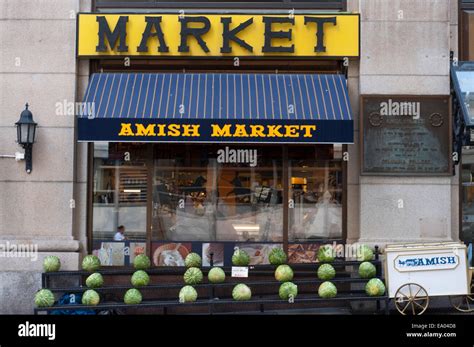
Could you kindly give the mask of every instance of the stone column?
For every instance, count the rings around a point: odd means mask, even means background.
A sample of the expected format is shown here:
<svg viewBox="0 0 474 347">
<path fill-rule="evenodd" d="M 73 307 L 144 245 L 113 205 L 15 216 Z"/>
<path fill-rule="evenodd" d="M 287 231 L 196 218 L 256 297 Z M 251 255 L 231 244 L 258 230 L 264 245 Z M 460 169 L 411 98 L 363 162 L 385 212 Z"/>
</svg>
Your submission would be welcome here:
<svg viewBox="0 0 474 347">
<path fill-rule="evenodd" d="M 450 37 L 450 32 L 456 32 L 456 23 L 452 20 L 458 16 L 455 1 L 437 0 L 373 0 L 360 2 L 361 22 L 360 94 L 443 95 L 448 95 L 450 91 L 449 68 L 449 57 L 454 41 Z M 360 184 L 360 242 L 383 245 L 392 242 L 452 240 L 458 238 L 458 177 L 388 177 L 360 176 L 359 180 Z M 399 205 L 399 201 L 403 201 L 403 209 Z"/>
<path fill-rule="evenodd" d="M 43 257 L 53 254 L 59 256 L 64 270 L 78 268 L 79 256 L 78 235 L 73 235 L 75 210 L 75 181 L 77 177 L 74 164 L 76 160 L 74 118 L 63 106 L 69 106 L 76 101 L 76 82 L 78 78 L 75 50 L 76 13 L 81 10 L 90 10 L 90 1 L 70 0 L 3 0 L 0 4 L 0 100 L 2 111 L 0 118 L 0 154 L 11 154 L 23 150 L 15 143 L 16 133 L 14 125 L 27 101 L 35 120 L 38 124 L 36 142 L 33 147 L 33 170 L 30 175 L 25 172 L 25 163 L 9 159 L 0 159 L 0 245 L 33 245 L 38 247 L 38 257 L 3 257 L 0 261 L 0 314 L 13 313 L 32 313 L 34 292 L 41 287 L 40 275 Z"/>
</svg>

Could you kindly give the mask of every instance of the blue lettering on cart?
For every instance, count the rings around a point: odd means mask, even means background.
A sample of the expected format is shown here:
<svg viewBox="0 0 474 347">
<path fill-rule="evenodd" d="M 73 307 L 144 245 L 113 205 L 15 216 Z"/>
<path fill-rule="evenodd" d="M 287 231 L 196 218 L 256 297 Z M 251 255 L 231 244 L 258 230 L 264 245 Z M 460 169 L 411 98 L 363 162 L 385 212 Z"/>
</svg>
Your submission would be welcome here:
<svg viewBox="0 0 474 347">
<path fill-rule="evenodd" d="M 427 258 L 425 259 L 426 261 L 426 265 L 436 265 L 438 260 L 438 258 L 430 258 L 432 259 Z"/>
<path fill-rule="evenodd" d="M 398 261 L 398 265 L 408 267 L 413 267 L 432 266 L 436 265 L 455 264 L 457 263 L 456 258 L 457 257 L 451 256 L 445 256 L 441 257 L 421 258 L 410 258 L 402 260 L 400 258 Z"/>
<path fill-rule="evenodd" d="M 447 257 L 448 259 L 448 264 L 456 264 L 456 262 L 455 257 Z"/>
</svg>

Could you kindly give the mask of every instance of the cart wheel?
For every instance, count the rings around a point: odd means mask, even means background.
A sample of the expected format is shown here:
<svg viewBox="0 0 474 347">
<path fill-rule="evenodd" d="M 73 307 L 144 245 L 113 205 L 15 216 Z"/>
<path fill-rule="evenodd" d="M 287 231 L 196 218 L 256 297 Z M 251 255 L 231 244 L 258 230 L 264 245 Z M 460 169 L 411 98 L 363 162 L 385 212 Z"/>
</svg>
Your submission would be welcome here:
<svg viewBox="0 0 474 347">
<path fill-rule="evenodd" d="M 427 291 L 421 286 L 415 283 L 408 283 L 403 285 L 396 291 L 395 296 L 395 305 L 398 311 L 403 315 L 420 315 L 424 313 L 427 308 L 429 304 L 429 297 Z"/>
<path fill-rule="evenodd" d="M 452 306 L 457 310 L 461 312 L 473 312 L 474 310 L 474 295 L 470 294 L 472 295 L 466 295 L 450 296 L 449 298 Z M 474 284 L 471 284 L 471 288 L 470 293 L 473 293 L 474 285 Z"/>
</svg>

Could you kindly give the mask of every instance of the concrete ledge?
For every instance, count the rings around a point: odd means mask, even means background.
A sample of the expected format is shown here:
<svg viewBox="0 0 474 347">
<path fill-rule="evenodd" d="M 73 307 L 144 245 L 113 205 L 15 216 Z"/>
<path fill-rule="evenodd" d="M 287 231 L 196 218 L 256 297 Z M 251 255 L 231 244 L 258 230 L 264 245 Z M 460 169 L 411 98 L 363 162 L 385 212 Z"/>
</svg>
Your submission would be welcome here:
<svg viewBox="0 0 474 347">
<path fill-rule="evenodd" d="M 361 83 L 360 94 L 374 94 L 378 95 L 391 94 L 398 94 L 419 96 L 422 95 L 449 95 L 450 91 L 449 88 L 449 75 L 442 76 L 400 75 L 385 76 L 379 75 L 365 75 L 361 74 L 360 79 Z"/>
<path fill-rule="evenodd" d="M 0 237 L 0 244 L 4 245 L 4 244 L 8 243 L 11 245 L 36 245 L 38 252 L 75 252 L 79 251 L 79 241 L 75 240 L 71 238 L 62 238 L 55 236 L 50 237 L 52 238 L 38 238 L 33 236 L 30 238 L 24 237 L 20 239 L 4 237 Z M 1 263 L 0 266 L 1 269 Z"/>
<path fill-rule="evenodd" d="M 428 21 L 433 22 L 435 21 L 446 22 L 450 20 L 449 14 L 450 6 L 446 0 L 421 0 L 416 1 L 410 0 L 368 0 L 360 1 L 362 17 L 361 18 L 362 21 L 410 21 Z"/>
<path fill-rule="evenodd" d="M 27 254 L 28 256 L 19 257 L 20 254 L 16 254 L 16 257 L 8 254 L 6 256 L 2 255 L 0 258 L 0 272 L 5 271 L 28 272 L 34 271 L 43 272 L 43 261 L 46 256 L 54 255 L 59 257 L 61 264 L 61 270 L 70 271 L 75 271 L 79 269 L 79 261 L 80 255 L 79 253 L 63 252 L 41 252 L 34 254 Z M 25 255 L 26 253 L 21 254 Z"/>
</svg>

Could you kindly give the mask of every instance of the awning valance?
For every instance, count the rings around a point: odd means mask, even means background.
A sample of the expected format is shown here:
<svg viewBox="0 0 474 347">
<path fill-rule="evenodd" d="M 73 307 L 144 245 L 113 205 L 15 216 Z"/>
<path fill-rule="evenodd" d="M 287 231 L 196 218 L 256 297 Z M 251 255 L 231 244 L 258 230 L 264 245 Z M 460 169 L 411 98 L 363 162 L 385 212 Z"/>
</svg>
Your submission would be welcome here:
<svg viewBox="0 0 474 347">
<path fill-rule="evenodd" d="M 343 75 L 297 74 L 249 74 L 199 73 L 100 73 L 92 75 L 84 98 L 83 111 L 78 120 L 78 141 L 190 142 L 293 143 L 353 143 L 353 124 L 346 81 Z"/>
</svg>

